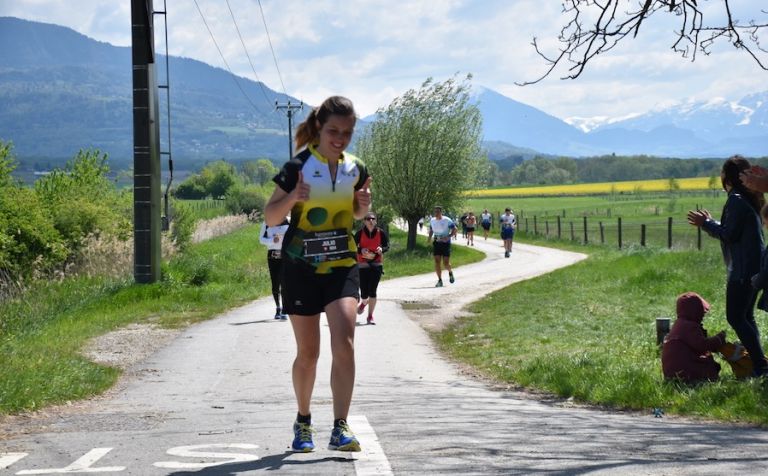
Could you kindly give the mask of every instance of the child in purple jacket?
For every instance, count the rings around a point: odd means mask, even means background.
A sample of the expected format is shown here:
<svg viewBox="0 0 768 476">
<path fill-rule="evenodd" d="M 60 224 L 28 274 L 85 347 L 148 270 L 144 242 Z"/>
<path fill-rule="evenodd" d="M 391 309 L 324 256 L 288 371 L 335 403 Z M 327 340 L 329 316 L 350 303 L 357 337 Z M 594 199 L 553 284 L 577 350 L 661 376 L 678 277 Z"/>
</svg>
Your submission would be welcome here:
<svg viewBox="0 0 768 476">
<path fill-rule="evenodd" d="M 664 340 L 662 352 L 662 366 L 665 379 L 676 379 L 689 383 L 718 379 L 720 367 L 711 354 L 716 351 L 726 343 L 724 330 L 712 337 L 707 337 L 707 333 L 702 324 L 704 316 L 710 309 L 710 304 L 695 292 L 686 292 L 679 296 L 676 304 L 677 318 L 670 332 Z"/>
</svg>

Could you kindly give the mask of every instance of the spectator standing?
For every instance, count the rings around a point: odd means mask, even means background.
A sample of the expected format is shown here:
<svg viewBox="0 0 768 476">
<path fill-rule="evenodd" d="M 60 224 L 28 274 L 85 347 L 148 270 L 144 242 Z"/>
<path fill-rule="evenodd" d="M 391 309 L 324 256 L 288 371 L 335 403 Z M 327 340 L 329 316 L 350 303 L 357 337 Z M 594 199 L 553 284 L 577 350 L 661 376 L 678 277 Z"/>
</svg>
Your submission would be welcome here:
<svg viewBox="0 0 768 476">
<path fill-rule="evenodd" d="M 754 366 L 753 372 L 756 377 L 768 374 L 768 363 L 765 358 L 754 313 L 758 292 L 752 285 L 752 277 L 760 272 L 761 253 L 764 247 L 760 214 L 765 201 L 762 193 L 748 189 L 741 181 L 740 174 L 750 170 L 750 162 L 740 156 L 733 156 L 726 160 L 721 171 L 721 183 L 728 196 L 719 222 L 715 220 L 707 210 L 693 210 L 688 212 L 687 217 L 689 223 L 706 231 L 710 236 L 719 240 L 727 271 L 726 296 L 726 316 L 728 322 L 751 357 Z"/>
</svg>

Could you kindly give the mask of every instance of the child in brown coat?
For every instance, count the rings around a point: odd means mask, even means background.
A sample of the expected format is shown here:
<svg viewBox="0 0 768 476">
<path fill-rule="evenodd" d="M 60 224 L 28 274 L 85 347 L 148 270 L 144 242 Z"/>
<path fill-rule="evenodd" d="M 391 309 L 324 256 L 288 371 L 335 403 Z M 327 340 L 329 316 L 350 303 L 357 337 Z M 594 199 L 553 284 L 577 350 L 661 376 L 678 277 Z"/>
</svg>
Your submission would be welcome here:
<svg viewBox="0 0 768 476">
<path fill-rule="evenodd" d="M 724 330 L 712 337 L 707 337 L 707 333 L 702 324 L 704 316 L 710 309 L 710 304 L 695 292 L 686 292 L 679 296 L 676 304 L 677 318 L 670 332 L 664 340 L 662 352 L 662 366 L 665 379 L 677 379 L 687 383 L 693 383 L 709 380 L 718 380 L 720 366 L 714 359 L 711 353 L 716 351 L 726 343 Z"/>
</svg>

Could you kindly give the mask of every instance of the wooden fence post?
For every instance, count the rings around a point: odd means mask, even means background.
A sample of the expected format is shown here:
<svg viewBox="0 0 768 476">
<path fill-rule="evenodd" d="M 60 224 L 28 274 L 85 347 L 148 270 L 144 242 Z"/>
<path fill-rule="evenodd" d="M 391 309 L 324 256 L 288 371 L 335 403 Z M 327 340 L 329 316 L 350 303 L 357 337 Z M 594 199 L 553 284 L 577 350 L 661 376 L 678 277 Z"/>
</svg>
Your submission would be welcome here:
<svg viewBox="0 0 768 476">
<path fill-rule="evenodd" d="M 548 237 L 549 235 L 549 225 L 548 220 L 545 220 L 545 236 Z"/>
<path fill-rule="evenodd" d="M 584 216 L 583 219 L 583 226 L 584 240 L 584 244 L 587 244 L 588 242 L 588 235 L 587 220 L 587 216 Z"/>
<path fill-rule="evenodd" d="M 557 220 L 557 238 L 560 239 L 561 239 L 561 219 L 558 215 Z"/>
<path fill-rule="evenodd" d="M 668 217 L 668 249 L 672 249 L 672 233 L 673 217 Z"/>
<path fill-rule="evenodd" d="M 537 221 L 537 217 L 535 214 L 533 218 L 534 226 L 534 235 L 536 235 L 538 234 Z"/>
<path fill-rule="evenodd" d="M 702 247 L 702 232 L 701 227 L 697 227 L 697 249 L 700 251 Z"/>
<path fill-rule="evenodd" d="M 600 221 L 599 224 L 600 236 L 600 240 L 601 244 L 604 244 L 605 242 L 605 234 L 604 225 L 602 221 Z"/>
<path fill-rule="evenodd" d="M 622 247 L 622 218 L 618 216 L 618 246 L 620 250 Z"/>
<path fill-rule="evenodd" d="M 644 247 L 646 246 L 646 224 L 641 224 L 641 246 Z"/>
<path fill-rule="evenodd" d="M 570 227 L 571 237 L 571 241 L 575 241 L 574 225 L 573 221 L 570 221 Z"/>
</svg>

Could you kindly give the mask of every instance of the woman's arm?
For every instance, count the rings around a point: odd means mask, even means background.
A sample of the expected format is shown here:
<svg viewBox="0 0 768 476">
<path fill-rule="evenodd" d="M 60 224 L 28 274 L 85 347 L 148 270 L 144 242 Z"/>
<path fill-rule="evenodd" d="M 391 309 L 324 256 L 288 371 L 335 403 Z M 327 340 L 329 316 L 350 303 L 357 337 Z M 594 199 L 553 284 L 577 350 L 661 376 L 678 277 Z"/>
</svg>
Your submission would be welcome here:
<svg viewBox="0 0 768 476">
<path fill-rule="evenodd" d="M 717 238 L 726 243 L 733 243 L 739 241 L 744 228 L 745 222 L 749 218 L 748 214 L 752 211 L 744 199 L 735 195 L 730 195 L 724 208 L 722 221 L 718 222 L 710 217 L 702 223 L 702 228 L 711 236 Z"/>
</svg>

